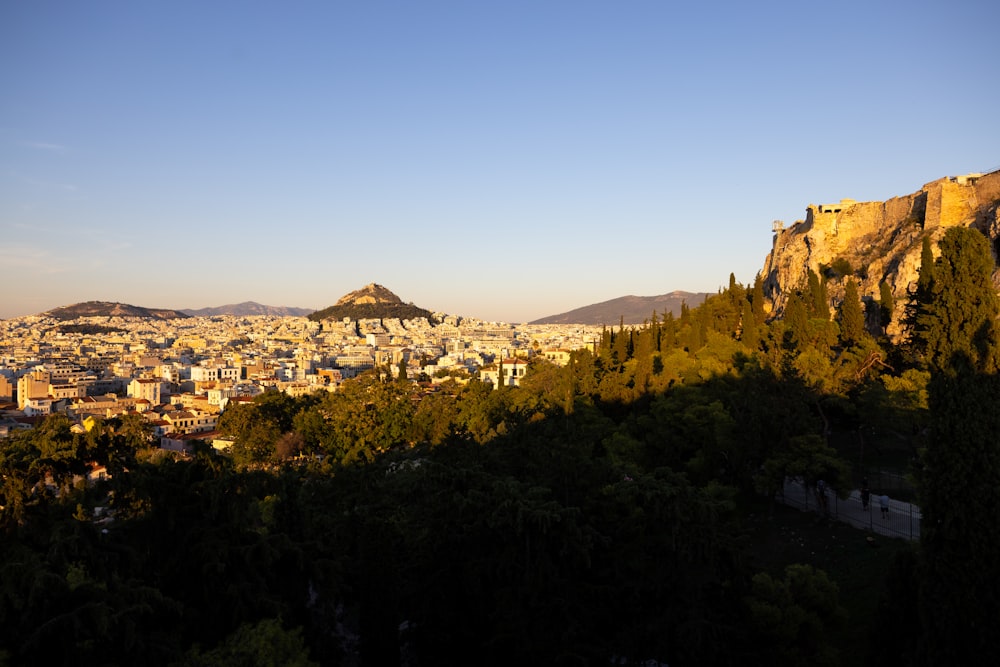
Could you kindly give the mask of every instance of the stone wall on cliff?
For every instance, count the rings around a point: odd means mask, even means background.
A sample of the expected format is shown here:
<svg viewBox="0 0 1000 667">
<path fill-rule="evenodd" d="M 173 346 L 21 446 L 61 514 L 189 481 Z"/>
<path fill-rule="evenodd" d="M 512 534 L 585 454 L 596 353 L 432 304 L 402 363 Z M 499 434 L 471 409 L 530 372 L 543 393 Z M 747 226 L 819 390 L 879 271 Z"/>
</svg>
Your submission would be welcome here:
<svg viewBox="0 0 1000 667">
<path fill-rule="evenodd" d="M 762 273 L 765 295 L 772 315 L 780 316 L 790 294 L 806 286 L 810 270 L 827 277 L 831 311 L 842 301 L 845 277 L 832 267 L 850 265 L 864 301 L 878 301 L 882 281 L 890 286 L 895 300 L 895 311 L 887 333 L 896 340 L 902 335 L 900 321 L 907 298 L 917 279 L 923 236 L 930 235 L 936 255 L 938 242 L 948 227 L 960 225 L 975 227 L 989 237 L 996 265 L 1000 243 L 1000 169 L 990 173 L 941 178 L 924 185 L 918 192 L 880 202 L 861 202 L 845 199 L 836 204 L 808 205 L 805 219 L 775 232 L 772 249 L 766 259 Z M 994 270 L 994 283 L 1000 285 L 1000 272 Z"/>
</svg>

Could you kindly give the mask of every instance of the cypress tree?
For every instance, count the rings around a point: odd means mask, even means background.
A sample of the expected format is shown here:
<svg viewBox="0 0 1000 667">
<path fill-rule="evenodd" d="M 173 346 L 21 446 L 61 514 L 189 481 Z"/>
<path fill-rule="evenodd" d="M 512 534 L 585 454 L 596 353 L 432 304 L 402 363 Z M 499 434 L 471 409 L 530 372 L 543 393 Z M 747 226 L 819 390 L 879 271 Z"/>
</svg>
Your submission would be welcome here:
<svg viewBox="0 0 1000 667">
<path fill-rule="evenodd" d="M 808 312 L 800 294 L 796 292 L 790 295 L 785 307 L 784 318 L 786 329 L 786 344 L 796 348 L 802 347 L 808 341 Z"/>
<path fill-rule="evenodd" d="M 940 243 L 941 253 L 925 286 L 927 301 L 916 306 L 917 335 L 933 373 L 928 395 L 931 412 L 931 439 L 922 454 L 918 476 L 923 517 L 921 525 L 921 615 L 924 625 L 920 655 L 925 664 L 982 664 L 986 656 L 1000 656 L 1000 488 L 1000 410 L 1000 377 L 997 373 L 997 339 L 995 326 L 1000 306 L 991 281 L 993 263 L 987 240 L 978 231 L 967 228 L 950 228 Z"/>
<path fill-rule="evenodd" d="M 765 322 L 766 316 L 764 306 L 763 279 L 759 272 L 755 278 L 750 300 L 755 321 L 759 325 Z"/>
<path fill-rule="evenodd" d="M 879 304 L 879 325 L 883 332 L 884 332 L 891 322 L 895 305 L 891 287 L 883 280 L 879 286 L 880 295 Z"/>
<path fill-rule="evenodd" d="M 749 301 L 744 301 L 742 309 L 740 340 L 748 347 L 755 350 L 759 347 L 760 341 L 760 331 L 752 311 L 752 307 Z"/>
<path fill-rule="evenodd" d="M 917 346 L 933 370 L 948 372 L 957 370 L 956 364 L 968 364 L 970 368 L 986 372 L 995 372 L 997 339 L 996 320 L 1000 305 L 991 280 L 993 261 L 986 238 L 978 230 L 962 227 L 948 229 L 940 244 L 941 255 L 935 263 L 926 284 L 917 288 L 920 295 L 914 309 L 914 334 Z M 923 268 L 920 281 L 924 282 Z"/>
<path fill-rule="evenodd" d="M 918 290 L 928 290 L 933 278 L 934 259 L 930 235 L 925 235 L 922 240 L 921 261 L 918 278 Z"/>
<path fill-rule="evenodd" d="M 918 321 L 918 315 L 923 313 L 931 299 L 930 287 L 932 282 L 934 271 L 934 261 L 930 236 L 926 235 L 922 241 L 921 259 L 916 287 L 911 292 L 905 307 L 904 324 L 907 333 L 906 346 L 914 357 L 919 360 L 923 360 L 926 352 L 926 342 L 923 328 L 927 323 Z"/>
<path fill-rule="evenodd" d="M 825 280 L 821 280 L 815 272 L 810 269 L 808 272 L 808 286 L 809 300 L 807 306 L 807 310 L 810 317 L 820 318 L 826 320 L 830 320 L 829 305 L 829 300 L 827 292 Z"/>
<path fill-rule="evenodd" d="M 667 312 L 663 320 L 662 328 L 660 338 L 659 350 L 662 351 L 673 349 L 677 346 L 677 323 L 672 312 Z"/>
<path fill-rule="evenodd" d="M 839 310 L 839 319 L 841 339 L 842 343 L 848 346 L 858 345 L 867 337 L 863 310 L 858 291 L 856 281 L 852 278 L 848 278 L 845 284 L 845 294 Z"/>
</svg>

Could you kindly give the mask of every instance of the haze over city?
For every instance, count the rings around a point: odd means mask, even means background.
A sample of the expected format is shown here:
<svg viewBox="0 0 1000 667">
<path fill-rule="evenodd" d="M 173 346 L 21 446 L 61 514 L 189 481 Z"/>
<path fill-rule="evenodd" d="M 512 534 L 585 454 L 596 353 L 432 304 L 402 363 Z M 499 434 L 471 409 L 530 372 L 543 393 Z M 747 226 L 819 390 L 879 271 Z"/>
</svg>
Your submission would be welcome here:
<svg viewBox="0 0 1000 667">
<path fill-rule="evenodd" d="M 1000 130 L 991 115 L 1000 102 L 996 2 L 959 0 L 946 8 L 928 2 L 711 4 L 560 2 L 172 3 L 3 3 L 0 22 L 0 319 L 25 315 L 80 301 L 103 300 L 166 308 L 198 308 L 245 301 L 320 309 L 366 283 L 378 282 L 421 307 L 485 319 L 522 322 L 627 294 L 654 295 L 676 290 L 714 291 L 729 279 L 751 282 L 771 247 L 771 220 L 799 220 L 810 202 L 881 200 L 909 193 L 937 177 L 1000 168 Z"/>
</svg>

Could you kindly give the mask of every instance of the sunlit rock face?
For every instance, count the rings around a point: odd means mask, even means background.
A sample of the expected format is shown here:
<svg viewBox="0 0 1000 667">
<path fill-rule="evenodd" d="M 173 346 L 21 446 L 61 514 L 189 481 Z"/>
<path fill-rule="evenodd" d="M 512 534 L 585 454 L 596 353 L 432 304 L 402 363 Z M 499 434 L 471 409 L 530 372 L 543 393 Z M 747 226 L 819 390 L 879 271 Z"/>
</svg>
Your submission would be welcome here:
<svg viewBox="0 0 1000 667">
<path fill-rule="evenodd" d="M 941 178 L 925 185 L 918 192 L 880 202 L 858 202 L 846 198 L 835 204 L 808 205 L 806 217 L 786 228 L 776 225 L 772 250 L 767 256 L 762 273 L 765 294 L 772 315 L 781 315 L 790 293 L 805 287 L 810 269 L 827 279 L 831 310 L 842 300 L 846 274 L 851 274 L 858 282 L 860 295 L 865 302 L 879 299 L 880 283 L 886 282 L 892 290 L 895 306 L 892 322 L 886 332 L 895 339 L 901 335 L 900 320 L 909 292 L 917 281 L 923 236 L 930 235 L 936 255 L 938 242 L 948 227 L 961 225 L 978 228 L 991 239 L 995 263 L 1000 245 L 1000 174 L 1000 170 L 989 173 Z M 1000 274 L 994 270 L 994 283 L 1000 285 Z"/>
</svg>

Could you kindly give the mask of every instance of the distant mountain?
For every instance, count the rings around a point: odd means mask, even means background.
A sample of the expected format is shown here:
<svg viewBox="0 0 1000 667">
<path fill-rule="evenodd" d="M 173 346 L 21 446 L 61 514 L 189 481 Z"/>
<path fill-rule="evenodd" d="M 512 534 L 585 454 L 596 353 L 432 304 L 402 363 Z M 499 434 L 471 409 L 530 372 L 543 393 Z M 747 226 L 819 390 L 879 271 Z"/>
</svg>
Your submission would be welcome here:
<svg viewBox="0 0 1000 667">
<path fill-rule="evenodd" d="M 640 324 L 651 318 L 654 311 L 661 317 L 670 311 L 675 317 L 680 314 L 681 304 L 686 302 L 692 308 L 701 304 L 709 293 L 694 293 L 682 291 L 675 291 L 668 294 L 656 296 L 626 296 L 572 310 L 568 312 L 535 320 L 530 324 L 575 324 L 598 325 L 618 325 L 624 317 L 624 324 Z"/>
<path fill-rule="evenodd" d="M 184 309 L 180 311 L 191 316 L 215 316 L 224 315 L 247 316 L 274 316 L 281 317 L 286 316 L 301 317 L 308 316 L 314 309 L 293 307 L 264 305 L 251 301 L 247 301 L 236 304 L 228 304 L 216 307 L 210 307 L 198 309 Z"/>
<path fill-rule="evenodd" d="M 319 321 L 329 319 L 340 320 L 346 318 L 354 320 L 369 319 L 414 319 L 422 317 L 433 320 L 432 312 L 409 303 L 403 303 L 399 297 L 383 286 L 372 283 L 340 298 L 335 305 L 315 312 L 308 316 L 310 320 Z"/>
<path fill-rule="evenodd" d="M 147 308 L 114 302 L 89 301 L 71 305 L 59 307 L 44 313 L 41 315 L 61 320 L 70 320 L 85 317 L 132 317 L 154 319 L 176 319 L 189 317 L 184 313 L 178 310 Z"/>
</svg>

